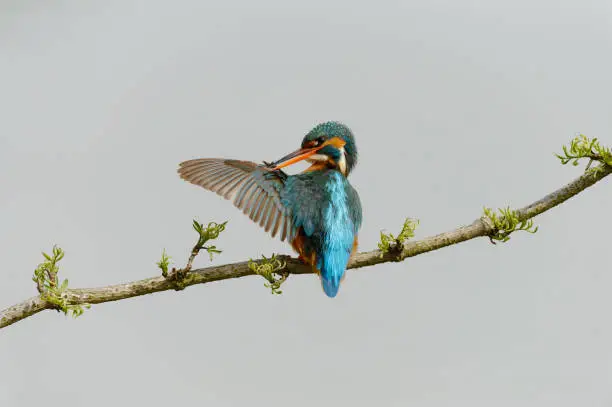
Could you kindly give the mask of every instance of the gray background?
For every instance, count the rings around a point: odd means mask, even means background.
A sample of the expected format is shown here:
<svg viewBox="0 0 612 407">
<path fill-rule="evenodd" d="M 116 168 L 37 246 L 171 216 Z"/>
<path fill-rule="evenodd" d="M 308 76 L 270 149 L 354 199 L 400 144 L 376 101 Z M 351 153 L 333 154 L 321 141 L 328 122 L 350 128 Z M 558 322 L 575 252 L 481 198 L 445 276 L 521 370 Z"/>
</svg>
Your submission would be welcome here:
<svg viewBox="0 0 612 407">
<path fill-rule="evenodd" d="M 60 273 L 75 287 L 99 286 L 153 276 L 163 247 L 182 266 L 195 239 L 190 220 L 231 220 L 217 244 L 225 251 L 213 262 L 219 265 L 275 252 L 290 253 L 289 246 L 272 239 L 225 200 L 180 180 L 175 172 L 179 161 L 196 157 L 231 157 L 256 161 L 276 159 L 297 147 L 305 133 L 319 121 L 345 121 L 355 133 L 362 158 L 350 179 L 361 194 L 364 210 L 361 250 L 374 249 L 381 229 L 397 231 L 406 215 L 421 219 L 418 238 L 448 230 L 479 217 L 483 206 L 524 206 L 578 176 L 581 170 L 560 166 L 553 154 L 579 131 L 612 145 L 612 7 L 609 1 L 525 1 L 287 2 L 117 1 L 4 1 L 0 3 L 0 227 L 1 267 L 0 308 L 34 295 L 31 271 L 55 242 L 67 251 Z M 204 405 L 221 406 L 374 406 L 612 406 L 612 275 L 608 258 L 612 186 L 608 180 L 536 219 L 541 229 L 536 235 L 516 234 L 509 244 L 494 247 L 483 238 L 409 260 L 350 273 L 337 299 L 327 299 L 313 275 L 290 278 L 281 297 L 269 295 L 260 278 L 245 278 L 96 306 L 76 321 L 48 311 L 0 331 L 0 406 L 13 406 Z M 204 255 L 196 265 L 210 264 Z"/>
</svg>

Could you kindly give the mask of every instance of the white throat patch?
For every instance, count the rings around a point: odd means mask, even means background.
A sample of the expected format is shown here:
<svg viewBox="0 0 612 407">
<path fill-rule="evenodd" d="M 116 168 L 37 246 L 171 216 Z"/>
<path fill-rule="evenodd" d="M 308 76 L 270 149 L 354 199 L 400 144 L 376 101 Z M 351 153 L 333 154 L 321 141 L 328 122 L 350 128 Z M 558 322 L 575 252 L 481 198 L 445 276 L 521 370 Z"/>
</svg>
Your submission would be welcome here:
<svg viewBox="0 0 612 407">
<path fill-rule="evenodd" d="M 329 157 L 323 154 L 315 154 L 309 157 L 308 157 L 307 161 L 312 163 L 321 162 L 327 162 Z"/>
<path fill-rule="evenodd" d="M 338 161 L 338 166 L 341 173 L 345 176 L 346 176 L 347 165 L 346 160 L 346 154 L 343 146 L 339 149 L 341 153 L 340 159 Z"/>
<path fill-rule="evenodd" d="M 347 166 L 346 157 L 346 153 L 344 147 L 339 148 L 340 153 L 340 157 L 337 163 L 339 171 L 346 176 Z M 311 163 L 326 162 L 330 159 L 327 155 L 322 154 L 314 154 L 305 160 Z"/>
</svg>

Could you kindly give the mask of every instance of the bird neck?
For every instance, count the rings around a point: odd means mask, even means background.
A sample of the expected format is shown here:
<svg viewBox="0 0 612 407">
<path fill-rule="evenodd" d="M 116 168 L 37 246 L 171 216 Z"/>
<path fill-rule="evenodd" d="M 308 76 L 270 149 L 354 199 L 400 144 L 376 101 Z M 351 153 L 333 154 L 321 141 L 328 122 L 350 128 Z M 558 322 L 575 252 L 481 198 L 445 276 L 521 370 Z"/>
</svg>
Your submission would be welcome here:
<svg viewBox="0 0 612 407">
<path fill-rule="evenodd" d="M 321 161 L 317 161 L 317 162 L 312 163 L 312 165 L 303 171 L 305 172 L 322 171 L 329 168 L 326 162 Z"/>
<path fill-rule="evenodd" d="M 315 162 L 309 167 L 303 171 L 304 173 L 309 172 L 321 171 L 330 170 L 335 170 L 339 172 L 345 177 L 348 176 L 336 165 L 334 165 L 334 163 L 330 161 L 319 161 Z"/>
</svg>

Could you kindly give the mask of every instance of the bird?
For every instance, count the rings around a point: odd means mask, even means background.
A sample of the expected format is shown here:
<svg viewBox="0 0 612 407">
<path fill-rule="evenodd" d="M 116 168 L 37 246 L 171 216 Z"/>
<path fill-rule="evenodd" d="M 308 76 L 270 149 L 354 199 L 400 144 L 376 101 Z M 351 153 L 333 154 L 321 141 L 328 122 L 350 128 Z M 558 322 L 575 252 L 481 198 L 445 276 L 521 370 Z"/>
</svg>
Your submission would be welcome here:
<svg viewBox="0 0 612 407">
<path fill-rule="evenodd" d="M 357 162 L 358 154 L 353 133 L 345 124 L 334 121 L 319 123 L 304 136 L 300 148 L 276 161 L 259 164 L 249 161 L 218 158 L 201 158 L 185 161 L 179 164 L 178 174 L 182 179 L 219 195 L 230 201 L 274 237 L 278 235 L 281 241 L 287 240 L 298 254 L 301 261 L 311 266 L 314 272 L 319 276 L 324 293 L 331 298 L 335 298 L 344 279 L 349 258 L 356 252 L 358 245 L 358 234 L 362 221 L 362 208 L 359 195 L 347 179 Z M 312 164 L 301 173 L 289 175 L 281 169 L 304 160 Z"/>
</svg>

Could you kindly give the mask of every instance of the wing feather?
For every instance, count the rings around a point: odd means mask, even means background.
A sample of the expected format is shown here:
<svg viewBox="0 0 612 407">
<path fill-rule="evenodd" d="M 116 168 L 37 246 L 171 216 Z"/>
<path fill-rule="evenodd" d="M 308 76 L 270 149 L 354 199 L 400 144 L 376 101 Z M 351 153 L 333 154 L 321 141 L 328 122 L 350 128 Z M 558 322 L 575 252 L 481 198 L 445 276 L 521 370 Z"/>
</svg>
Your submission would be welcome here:
<svg viewBox="0 0 612 407">
<path fill-rule="evenodd" d="M 266 200 L 266 204 L 265 205 L 262 209 L 262 214 L 260 222 L 260 226 L 263 227 L 266 232 L 270 231 L 267 227 L 267 226 L 273 205 L 272 200 L 269 196 Z"/>
<path fill-rule="evenodd" d="M 263 210 L 267 203 L 267 197 L 265 192 L 261 192 L 261 197 L 258 202 L 258 203 L 254 209 L 254 222 L 259 223 L 260 220 L 262 215 Z"/>
<path fill-rule="evenodd" d="M 287 238 L 286 219 L 286 215 L 283 215 L 282 219 L 281 217 L 280 232 L 280 237 L 281 241 L 285 240 L 286 236 Z"/>
<path fill-rule="evenodd" d="M 230 177 L 226 178 L 223 182 L 217 183 L 214 187 L 214 192 L 217 192 L 219 195 L 224 196 L 227 187 L 240 180 L 240 177 L 244 176 L 240 173 L 240 172 L 234 172 Z"/>
<path fill-rule="evenodd" d="M 276 218 L 273 226 L 271 230 L 272 230 L 272 237 L 275 237 L 279 231 L 279 227 L 280 228 L 283 221 L 284 221 L 283 216 L 284 216 L 282 212 L 279 212 L 277 217 Z"/>
<path fill-rule="evenodd" d="M 252 220 L 257 223 L 259 219 L 259 216 L 261 212 L 261 207 L 264 201 L 265 192 L 263 191 L 256 191 L 257 195 L 256 199 L 253 202 L 253 204 L 251 208 L 251 215 L 250 215 Z"/>
<path fill-rule="evenodd" d="M 234 203 L 239 209 L 244 209 L 248 200 L 245 201 L 245 197 L 246 198 L 250 198 L 250 195 L 255 188 L 257 188 L 255 179 L 250 177 L 246 177 L 246 182 L 244 186 L 237 192 L 236 197 Z"/>
<path fill-rule="evenodd" d="M 231 200 L 234 205 L 262 227 L 274 237 L 278 234 L 282 242 L 289 237 L 293 228 L 289 211 L 283 204 L 281 200 L 281 193 L 284 186 L 284 180 L 280 177 L 269 173 L 273 172 L 267 168 L 248 161 L 203 158 L 185 161 L 179 165 L 178 173 L 184 180 L 216 193 L 226 199 Z"/>
<path fill-rule="evenodd" d="M 246 214 L 252 219 L 253 219 L 254 213 L 262 194 L 263 194 L 263 191 L 258 188 L 253 189 L 249 195 L 250 195 L 247 199 L 245 207 L 245 214 Z"/>
<path fill-rule="evenodd" d="M 234 195 L 235 195 L 237 189 L 241 188 L 248 181 L 248 177 L 244 175 L 241 175 L 237 180 L 225 186 L 224 190 L 223 191 L 219 191 L 225 199 L 229 200 Z"/>
<path fill-rule="evenodd" d="M 265 227 L 265 231 L 268 232 L 271 230 L 279 214 L 279 212 L 275 206 L 273 202 L 272 202 L 267 215 L 267 219 Z"/>
</svg>

